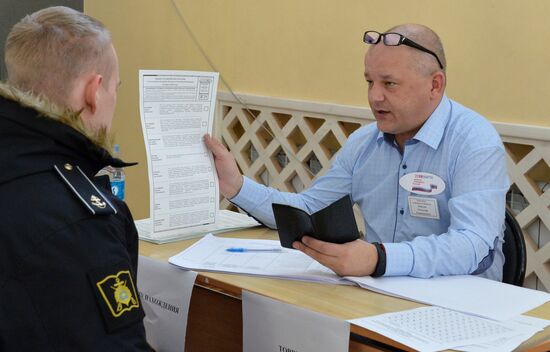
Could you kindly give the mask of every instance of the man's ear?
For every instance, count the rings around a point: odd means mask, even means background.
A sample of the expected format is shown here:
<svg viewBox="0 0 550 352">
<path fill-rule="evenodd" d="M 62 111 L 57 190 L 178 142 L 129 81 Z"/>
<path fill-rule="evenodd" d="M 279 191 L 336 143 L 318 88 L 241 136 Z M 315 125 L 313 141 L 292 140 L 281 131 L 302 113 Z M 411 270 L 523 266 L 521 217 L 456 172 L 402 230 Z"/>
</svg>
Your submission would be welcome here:
<svg viewBox="0 0 550 352">
<path fill-rule="evenodd" d="M 438 98 L 443 94 L 445 87 L 446 83 L 446 79 L 445 75 L 442 71 L 438 71 L 432 75 L 432 87 L 431 91 L 432 95 L 434 98 Z"/>
<path fill-rule="evenodd" d="M 98 74 L 94 74 L 87 83 L 85 87 L 84 96 L 86 107 L 92 114 L 96 112 L 97 108 L 97 104 L 98 92 L 103 80 L 102 75 Z"/>
</svg>

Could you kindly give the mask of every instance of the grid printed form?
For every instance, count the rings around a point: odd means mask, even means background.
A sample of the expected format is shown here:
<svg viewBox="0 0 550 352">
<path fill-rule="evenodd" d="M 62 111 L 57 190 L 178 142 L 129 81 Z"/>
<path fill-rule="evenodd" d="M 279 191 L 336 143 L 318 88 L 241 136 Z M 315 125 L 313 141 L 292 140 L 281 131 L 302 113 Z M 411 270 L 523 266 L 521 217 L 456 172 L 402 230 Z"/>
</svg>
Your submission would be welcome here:
<svg viewBox="0 0 550 352">
<path fill-rule="evenodd" d="M 450 343 L 473 339 L 482 338 L 488 336 L 505 334 L 513 331 L 494 321 L 438 307 L 426 307 L 416 309 L 399 314 L 391 314 L 386 317 L 385 323 L 393 325 L 410 332 L 423 336 L 439 343 Z"/>
</svg>

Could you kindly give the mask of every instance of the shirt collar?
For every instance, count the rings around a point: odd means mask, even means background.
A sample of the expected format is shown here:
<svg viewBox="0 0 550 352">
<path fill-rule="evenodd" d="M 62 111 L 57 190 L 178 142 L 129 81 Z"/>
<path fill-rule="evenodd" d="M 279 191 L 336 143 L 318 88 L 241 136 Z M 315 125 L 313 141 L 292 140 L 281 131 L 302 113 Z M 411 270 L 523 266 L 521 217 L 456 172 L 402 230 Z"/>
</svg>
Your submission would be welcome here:
<svg viewBox="0 0 550 352">
<path fill-rule="evenodd" d="M 437 107 L 413 138 L 414 140 L 422 142 L 434 149 L 437 149 L 442 139 L 450 114 L 450 100 L 444 95 Z M 394 143 L 393 135 L 383 133 L 379 130 L 377 140 L 379 142 L 384 139 L 390 143 Z"/>
</svg>

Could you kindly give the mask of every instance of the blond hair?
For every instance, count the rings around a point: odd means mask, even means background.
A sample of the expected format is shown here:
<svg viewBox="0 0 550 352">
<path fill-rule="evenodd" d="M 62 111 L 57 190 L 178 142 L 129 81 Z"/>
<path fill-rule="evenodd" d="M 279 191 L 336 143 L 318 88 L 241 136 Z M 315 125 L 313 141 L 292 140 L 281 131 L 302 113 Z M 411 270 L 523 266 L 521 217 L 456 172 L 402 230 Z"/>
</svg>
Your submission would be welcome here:
<svg viewBox="0 0 550 352">
<path fill-rule="evenodd" d="M 59 6 L 47 8 L 26 16 L 15 25 L 8 35 L 5 46 L 5 60 L 9 82 L 20 89 L 35 94 L 45 96 L 53 102 L 62 105 L 66 105 L 66 100 L 78 77 L 85 73 L 96 73 L 104 75 L 104 82 L 108 82 L 113 70 L 113 63 L 110 56 L 111 40 L 110 34 L 101 22 L 76 10 L 66 7 Z"/>
</svg>

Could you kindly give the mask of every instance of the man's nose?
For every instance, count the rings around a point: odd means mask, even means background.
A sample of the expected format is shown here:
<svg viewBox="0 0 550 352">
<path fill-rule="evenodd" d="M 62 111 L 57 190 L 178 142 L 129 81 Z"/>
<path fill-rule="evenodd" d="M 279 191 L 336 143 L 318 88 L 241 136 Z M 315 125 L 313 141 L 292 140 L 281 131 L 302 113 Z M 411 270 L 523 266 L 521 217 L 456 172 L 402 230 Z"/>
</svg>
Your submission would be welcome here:
<svg viewBox="0 0 550 352">
<path fill-rule="evenodd" d="M 385 97 L 382 90 L 377 84 L 373 83 L 370 87 L 368 91 L 368 96 L 370 101 L 373 102 L 380 102 L 384 101 Z"/>
</svg>

